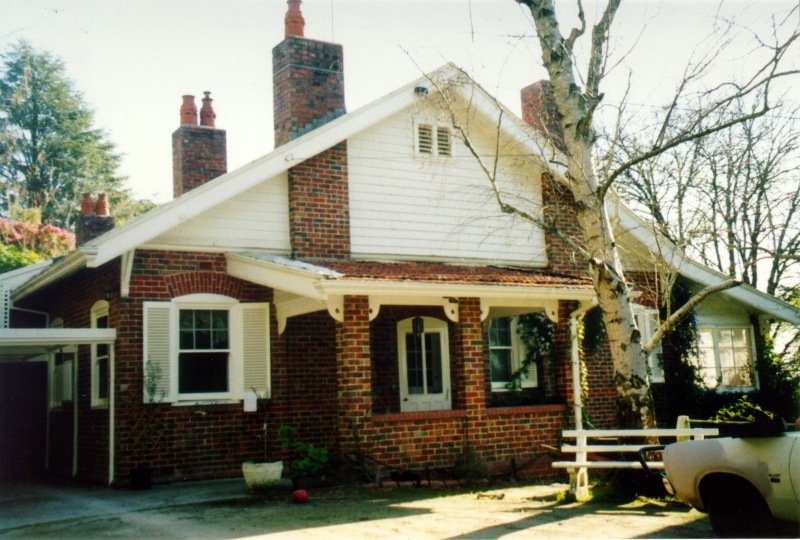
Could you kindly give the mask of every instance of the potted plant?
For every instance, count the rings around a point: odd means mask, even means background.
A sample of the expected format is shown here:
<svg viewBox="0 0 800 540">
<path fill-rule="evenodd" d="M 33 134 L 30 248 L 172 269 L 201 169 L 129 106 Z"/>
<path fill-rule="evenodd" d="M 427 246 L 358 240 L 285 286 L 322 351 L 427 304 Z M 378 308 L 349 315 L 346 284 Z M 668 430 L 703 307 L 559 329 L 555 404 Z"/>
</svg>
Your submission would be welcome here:
<svg viewBox="0 0 800 540">
<path fill-rule="evenodd" d="M 297 457 L 291 464 L 292 474 L 292 481 L 294 489 L 306 489 L 310 487 L 318 487 L 331 485 L 332 481 L 328 468 L 329 460 L 329 454 L 327 448 L 319 448 L 295 438 L 297 428 L 282 424 L 279 428 L 277 433 L 283 447 L 292 449 Z"/>
<path fill-rule="evenodd" d="M 257 411 L 259 407 L 263 407 L 263 413 L 262 434 L 256 437 L 262 438 L 262 444 L 263 452 L 261 461 L 246 461 L 242 463 L 242 469 L 243 475 L 248 486 L 251 490 L 256 491 L 265 489 L 279 482 L 281 478 L 283 469 L 283 463 L 281 460 L 275 461 L 268 461 L 268 414 L 267 407 L 270 397 L 267 392 L 260 394 L 254 390 L 253 391 L 255 402 L 255 410 Z M 249 399 L 253 399 L 252 394 Z"/>
<path fill-rule="evenodd" d="M 164 397 L 164 392 L 159 390 L 159 381 L 161 377 L 160 366 L 154 362 L 148 360 L 145 366 L 145 371 L 143 380 L 144 390 L 144 399 L 140 398 L 135 392 L 127 400 L 128 408 L 131 412 L 130 417 L 130 426 L 126 433 L 128 443 L 137 465 L 130 470 L 131 488 L 135 490 L 145 490 L 151 488 L 153 468 L 148 464 L 147 459 L 158 447 L 167 429 L 162 409 L 159 405 Z"/>
</svg>

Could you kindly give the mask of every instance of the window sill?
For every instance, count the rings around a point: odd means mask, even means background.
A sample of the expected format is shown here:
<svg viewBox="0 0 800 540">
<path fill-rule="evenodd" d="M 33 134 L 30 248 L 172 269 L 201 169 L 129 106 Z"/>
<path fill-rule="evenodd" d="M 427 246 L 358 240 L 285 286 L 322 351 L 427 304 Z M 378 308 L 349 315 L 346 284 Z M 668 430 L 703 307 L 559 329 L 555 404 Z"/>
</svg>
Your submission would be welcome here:
<svg viewBox="0 0 800 540">
<path fill-rule="evenodd" d="M 190 406 L 199 406 L 222 405 L 240 404 L 242 400 L 240 400 L 230 398 L 218 399 L 194 400 L 178 401 L 170 404 L 175 407 Z"/>
<path fill-rule="evenodd" d="M 531 405 L 509 406 L 489 408 L 486 409 L 487 416 L 496 416 L 510 414 L 530 413 L 534 414 L 557 413 L 561 413 L 567 411 L 567 405 L 563 404 L 545 404 L 543 405 Z"/>
<path fill-rule="evenodd" d="M 373 422 L 389 422 L 398 421 L 421 420 L 450 419 L 448 418 L 462 418 L 466 416 L 466 410 L 440 410 L 436 411 L 408 412 L 399 413 L 379 414 L 373 414 Z"/>
</svg>

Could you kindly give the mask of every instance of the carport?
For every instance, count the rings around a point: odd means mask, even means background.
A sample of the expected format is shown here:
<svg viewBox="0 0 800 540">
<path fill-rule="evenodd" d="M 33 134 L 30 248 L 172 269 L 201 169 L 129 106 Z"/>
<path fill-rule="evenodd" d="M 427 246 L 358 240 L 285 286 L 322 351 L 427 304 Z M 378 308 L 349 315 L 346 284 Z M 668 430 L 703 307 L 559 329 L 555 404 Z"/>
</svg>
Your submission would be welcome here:
<svg viewBox="0 0 800 540">
<path fill-rule="evenodd" d="M 10 471 L 32 468 L 30 461 L 41 461 L 45 470 L 49 462 L 50 402 L 54 373 L 50 373 L 50 360 L 57 353 L 69 347 L 102 345 L 109 345 L 109 380 L 114 381 L 114 345 L 116 338 L 116 329 L 76 328 L 0 328 L 0 426 L 2 426 L 3 440 L 0 444 L 0 457 Z M 78 365 L 77 361 L 69 363 L 69 371 L 60 374 L 59 382 L 69 386 L 72 406 L 74 410 L 72 472 L 77 473 L 78 440 L 77 433 L 79 420 L 77 395 Z M 110 392 L 108 408 L 111 438 L 109 448 L 112 458 L 114 450 L 114 393 Z M 114 478 L 113 462 L 111 458 L 109 468 L 109 484 Z"/>
</svg>

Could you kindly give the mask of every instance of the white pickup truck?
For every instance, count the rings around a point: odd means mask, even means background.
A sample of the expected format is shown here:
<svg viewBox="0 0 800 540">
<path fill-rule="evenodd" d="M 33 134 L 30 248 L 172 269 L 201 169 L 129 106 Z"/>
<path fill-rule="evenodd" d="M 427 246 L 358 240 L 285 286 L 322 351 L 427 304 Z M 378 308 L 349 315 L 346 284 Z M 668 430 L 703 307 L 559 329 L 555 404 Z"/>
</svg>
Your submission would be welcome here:
<svg viewBox="0 0 800 540">
<path fill-rule="evenodd" d="M 677 497 L 700 511 L 708 513 L 712 527 L 717 535 L 723 537 L 766 537 L 778 532 L 778 525 L 788 525 L 793 538 L 800 536 L 800 432 L 787 432 L 775 436 L 759 437 L 731 437 L 677 442 L 666 446 L 663 452 L 663 461 L 668 482 Z"/>
</svg>

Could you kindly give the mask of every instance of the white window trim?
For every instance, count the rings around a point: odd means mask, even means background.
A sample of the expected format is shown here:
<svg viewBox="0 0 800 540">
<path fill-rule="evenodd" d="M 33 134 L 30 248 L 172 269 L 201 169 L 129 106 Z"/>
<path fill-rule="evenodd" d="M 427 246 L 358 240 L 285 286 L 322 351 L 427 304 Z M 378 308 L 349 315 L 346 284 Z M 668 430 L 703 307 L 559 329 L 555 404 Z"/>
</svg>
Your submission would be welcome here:
<svg viewBox="0 0 800 540">
<path fill-rule="evenodd" d="M 109 397 L 99 398 L 99 392 L 100 386 L 97 351 L 98 344 L 94 344 L 90 346 L 91 354 L 91 407 L 97 409 L 108 408 L 109 401 Z M 102 300 L 95 303 L 91 309 L 91 328 L 97 328 L 97 320 L 103 317 L 109 317 L 109 306 L 108 301 Z M 113 346 L 109 344 L 109 354 L 106 358 L 109 364 L 107 368 L 110 376 L 111 368 L 111 360 L 110 347 Z M 111 387 L 107 391 L 110 396 Z"/>
<path fill-rule="evenodd" d="M 197 294 L 177 298 L 173 300 L 174 308 L 171 313 L 171 338 L 175 340 L 174 352 L 171 364 L 172 375 L 171 379 L 175 386 L 175 393 L 178 401 L 186 401 L 225 400 L 234 399 L 236 389 L 242 387 L 243 382 L 242 376 L 241 350 L 242 346 L 241 331 L 241 319 L 238 301 L 221 295 Z M 228 310 L 229 349 L 228 368 L 228 392 L 180 394 L 178 386 L 179 376 L 179 367 L 178 356 L 180 349 L 178 341 L 179 333 L 179 314 L 181 310 Z"/>
<path fill-rule="evenodd" d="M 243 400 L 245 392 L 255 390 L 260 394 L 271 392 L 271 368 L 269 303 L 240 303 L 237 299 L 215 294 L 193 294 L 175 298 L 168 302 L 144 302 L 144 325 L 143 332 L 145 336 L 143 369 L 146 369 L 147 355 L 151 352 L 148 317 L 154 317 L 152 310 L 169 310 L 168 314 L 164 313 L 154 315 L 162 318 L 168 335 L 160 345 L 164 357 L 169 356 L 160 362 L 162 371 L 167 370 L 166 382 L 161 384 L 160 392 L 164 394 L 155 397 L 159 401 L 170 402 L 177 406 L 195 403 L 216 404 L 232 403 Z M 215 393 L 194 393 L 180 394 L 178 390 L 179 370 L 179 314 L 182 309 L 198 309 L 227 310 L 229 314 L 228 322 L 229 328 L 228 391 Z M 246 340 L 244 336 L 250 315 L 264 312 L 263 326 L 247 327 L 252 331 L 256 329 L 264 340 Z M 256 358 L 255 365 L 251 362 L 248 368 L 246 358 Z M 159 325 L 162 319 L 158 319 L 154 324 Z M 247 383 L 253 387 L 244 388 Z M 263 345 L 263 350 L 259 349 L 259 344 Z"/>
<path fill-rule="evenodd" d="M 525 357 L 525 347 L 517 334 L 518 318 L 516 315 L 511 317 L 511 372 L 514 373 L 521 368 L 523 362 Z M 521 378 L 520 383 L 521 388 L 534 388 L 538 387 L 538 365 L 534 364 L 528 368 L 528 376 Z M 507 386 L 510 381 L 491 381 L 492 392 L 502 392 L 513 391 Z M 489 341 L 489 347 L 491 351 L 491 344 Z"/>
<path fill-rule="evenodd" d="M 414 131 L 414 153 L 416 157 L 427 159 L 435 158 L 440 159 L 447 159 L 453 156 L 454 150 L 454 140 L 452 127 L 447 124 L 439 122 L 420 120 L 415 120 L 413 125 Z M 423 125 L 431 128 L 431 153 L 420 152 L 420 129 Z M 449 151 L 443 155 L 440 151 L 438 133 L 439 130 L 446 130 L 448 135 L 449 145 Z"/>
<path fill-rule="evenodd" d="M 425 334 L 438 334 L 440 339 L 440 347 L 442 367 L 442 387 L 443 391 L 441 400 L 432 397 L 438 394 L 409 395 L 408 390 L 407 365 L 407 355 L 405 339 L 406 334 L 412 332 L 413 324 L 413 318 L 407 318 L 397 323 L 397 335 L 399 378 L 401 403 L 401 412 L 414 412 L 424 410 L 452 410 L 452 397 L 450 375 L 449 334 L 447 322 L 439 319 L 430 317 L 421 317 L 423 321 Z M 419 401 L 426 402 L 426 396 L 431 396 L 430 400 L 440 402 L 436 408 L 416 408 Z"/>
<path fill-rule="evenodd" d="M 632 309 L 634 317 L 638 319 L 637 324 L 641 337 L 641 345 L 646 344 L 654 333 L 657 331 L 660 324 L 660 317 L 659 310 L 654 308 L 650 308 L 637 304 L 633 304 Z M 662 343 L 660 340 L 647 357 L 647 365 L 651 383 L 665 383 L 665 373 L 663 365 L 663 348 Z"/>
<path fill-rule="evenodd" d="M 756 355 L 755 344 L 755 337 L 752 325 L 742 324 L 703 324 L 697 326 L 698 333 L 702 330 L 711 330 L 713 339 L 715 364 L 717 385 L 713 388 L 719 393 L 738 392 L 749 392 L 758 390 L 760 386 L 758 375 L 755 364 Z M 746 331 L 749 339 L 750 360 L 750 364 L 753 374 L 753 379 L 754 385 L 750 386 L 729 386 L 723 385 L 722 378 L 720 356 L 719 338 L 718 334 L 721 329 L 742 329 Z M 696 358 L 696 364 L 700 369 L 699 358 Z"/>
</svg>

